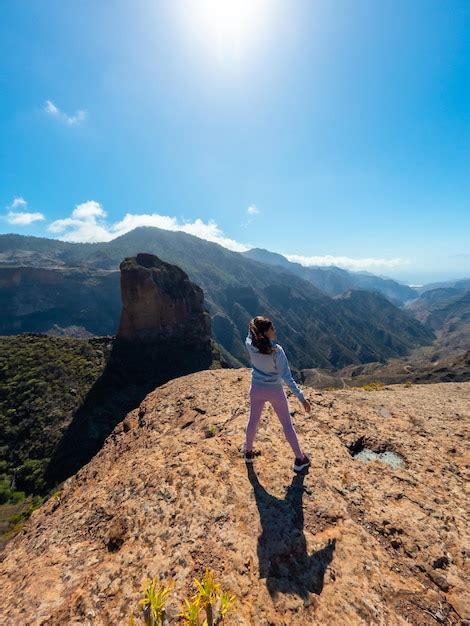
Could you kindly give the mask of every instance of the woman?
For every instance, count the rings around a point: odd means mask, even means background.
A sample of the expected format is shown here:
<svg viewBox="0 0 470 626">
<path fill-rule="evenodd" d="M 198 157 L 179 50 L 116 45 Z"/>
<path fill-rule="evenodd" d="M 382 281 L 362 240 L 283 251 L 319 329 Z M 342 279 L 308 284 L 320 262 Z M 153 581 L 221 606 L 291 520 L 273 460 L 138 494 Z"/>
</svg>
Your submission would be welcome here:
<svg viewBox="0 0 470 626">
<path fill-rule="evenodd" d="M 245 343 L 250 356 L 252 368 L 252 374 L 250 392 L 250 413 L 245 431 L 246 435 L 244 450 L 245 462 L 252 463 L 254 456 L 252 448 L 258 425 L 265 402 L 268 401 L 273 407 L 281 423 L 287 440 L 295 455 L 293 471 L 301 471 L 310 465 L 310 458 L 301 450 L 291 418 L 282 382 L 284 380 L 299 400 L 308 414 L 311 406 L 292 377 L 288 361 L 282 346 L 274 341 L 275 329 L 271 320 L 262 316 L 257 316 L 250 321 L 248 334 Z"/>
</svg>

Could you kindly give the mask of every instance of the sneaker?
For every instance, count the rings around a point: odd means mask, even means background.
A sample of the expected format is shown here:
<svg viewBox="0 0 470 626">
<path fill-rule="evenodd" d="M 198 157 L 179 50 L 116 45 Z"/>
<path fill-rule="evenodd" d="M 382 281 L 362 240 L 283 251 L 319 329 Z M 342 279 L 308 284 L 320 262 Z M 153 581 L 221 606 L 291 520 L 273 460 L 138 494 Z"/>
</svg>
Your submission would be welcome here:
<svg viewBox="0 0 470 626">
<path fill-rule="evenodd" d="M 255 456 L 253 451 L 245 451 L 244 454 L 244 459 L 246 463 L 253 463 L 254 456 Z"/>
<path fill-rule="evenodd" d="M 297 458 L 296 456 L 293 466 L 293 470 L 297 472 L 299 472 L 308 467 L 311 463 L 311 462 L 308 456 L 304 454 L 305 455 L 301 458 Z"/>
</svg>

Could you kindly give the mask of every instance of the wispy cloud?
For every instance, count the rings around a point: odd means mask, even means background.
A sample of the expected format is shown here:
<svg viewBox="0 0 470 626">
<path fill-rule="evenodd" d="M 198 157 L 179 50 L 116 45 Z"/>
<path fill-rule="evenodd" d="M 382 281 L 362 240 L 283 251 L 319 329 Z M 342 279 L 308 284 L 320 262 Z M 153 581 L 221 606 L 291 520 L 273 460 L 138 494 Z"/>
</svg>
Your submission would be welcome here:
<svg viewBox="0 0 470 626">
<path fill-rule="evenodd" d="M 255 217 L 260 214 L 260 209 L 259 211 L 258 207 L 253 204 L 253 205 L 248 206 L 246 210 L 246 215 L 247 215 L 246 219 L 242 222 L 242 226 L 246 227 L 247 226 L 252 223 Z"/>
<path fill-rule="evenodd" d="M 249 249 L 251 247 L 227 237 L 213 219 L 206 222 L 198 218 L 193 221 L 182 221 L 177 218 L 154 213 L 148 214 L 136 214 L 126 213 L 121 220 L 111 223 L 106 220 L 107 214 L 99 202 L 91 200 L 75 207 L 70 216 L 64 219 L 55 220 L 48 227 L 48 231 L 61 234 L 60 239 L 68 241 L 85 242 L 108 241 L 126 233 L 140 226 L 152 226 L 172 231 L 182 231 L 196 236 L 203 239 L 217 243 L 231 250 L 241 252 Z"/>
<path fill-rule="evenodd" d="M 9 210 L 5 218 L 8 223 L 13 225 L 26 226 L 36 221 L 45 220 L 45 216 L 41 213 L 37 212 L 14 211 L 19 208 L 25 209 L 27 206 L 27 201 L 22 197 L 15 197 L 11 203 L 7 207 Z"/>
<path fill-rule="evenodd" d="M 15 197 L 9 206 L 10 209 L 15 209 L 19 207 L 25 207 L 28 205 L 27 204 L 26 200 L 22 197 Z"/>
<path fill-rule="evenodd" d="M 46 100 L 45 104 L 43 109 L 45 113 L 56 118 L 60 119 L 69 125 L 79 125 L 85 120 L 87 116 L 87 112 L 84 110 L 77 110 L 74 115 L 69 115 L 61 110 L 59 107 L 50 100 Z"/>
<path fill-rule="evenodd" d="M 24 226 L 29 225 L 34 222 L 44 220 L 45 216 L 39 212 L 19 212 L 9 211 L 6 217 L 7 221 L 11 224 Z"/>
<path fill-rule="evenodd" d="M 397 258 L 388 259 L 380 258 L 353 258 L 345 256 L 335 256 L 331 255 L 317 256 L 306 256 L 291 254 L 283 254 L 289 261 L 296 262 L 304 266 L 329 266 L 333 265 L 347 269 L 356 270 L 361 270 L 377 268 L 394 268 L 408 263 L 407 259 Z"/>
</svg>

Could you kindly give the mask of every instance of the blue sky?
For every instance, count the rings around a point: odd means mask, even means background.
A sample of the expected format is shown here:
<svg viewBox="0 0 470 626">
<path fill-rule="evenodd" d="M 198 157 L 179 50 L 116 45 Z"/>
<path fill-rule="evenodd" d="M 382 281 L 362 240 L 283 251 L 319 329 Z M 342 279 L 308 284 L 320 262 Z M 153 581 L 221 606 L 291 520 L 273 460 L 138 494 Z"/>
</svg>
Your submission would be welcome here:
<svg viewBox="0 0 470 626">
<path fill-rule="evenodd" d="M 74 240 L 104 240 L 143 223 L 188 231 L 238 250 L 255 246 L 279 252 L 304 263 L 330 264 L 387 275 L 413 284 L 470 275 L 470 2 L 466 0 L 342 0 L 277 0 L 121 1 L 0 1 L 0 233 L 13 232 Z"/>
</svg>

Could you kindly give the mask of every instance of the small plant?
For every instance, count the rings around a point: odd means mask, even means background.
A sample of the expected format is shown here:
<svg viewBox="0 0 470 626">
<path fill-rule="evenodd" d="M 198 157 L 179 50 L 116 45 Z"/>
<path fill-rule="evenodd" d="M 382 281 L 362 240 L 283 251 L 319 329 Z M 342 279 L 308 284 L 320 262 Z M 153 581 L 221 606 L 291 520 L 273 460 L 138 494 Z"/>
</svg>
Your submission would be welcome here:
<svg viewBox="0 0 470 626">
<path fill-rule="evenodd" d="M 235 596 L 221 590 L 220 584 L 216 582 L 212 571 L 207 568 L 201 580 L 194 579 L 194 584 L 196 591 L 190 598 L 184 600 L 178 617 L 182 618 L 183 626 L 215 626 L 221 622 L 232 608 L 236 600 Z M 160 584 L 156 576 L 150 580 L 145 580 L 142 586 L 144 597 L 139 601 L 138 605 L 143 614 L 143 619 L 146 626 L 165 626 L 168 622 L 165 606 L 167 598 L 173 587 L 174 581 L 170 581 L 166 584 Z M 137 622 L 132 612 L 129 616 L 129 626 L 135 626 Z M 205 618 L 201 623 L 201 614 L 204 610 Z"/>
<path fill-rule="evenodd" d="M 413 384 L 413 382 L 409 380 L 407 380 L 406 382 L 405 380 L 404 386 L 407 388 L 411 387 Z"/>
<path fill-rule="evenodd" d="M 184 600 L 182 610 L 179 615 L 183 618 L 183 622 L 184 626 L 199 626 L 199 615 L 201 607 L 199 600 L 199 596 L 197 595 L 192 596 L 190 600 L 186 599 Z"/>
<path fill-rule="evenodd" d="M 206 438 L 214 437 L 215 436 L 217 432 L 217 429 L 216 425 L 212 424 L 206 428 L 205 432 Z"/>
<path fill-rule="evenodd" d="M 144 618 L 146 626 L 163 626 L 166 614 L 165 609 L 166 600 L 173 586 L 173 581 L 167 584 L 160 584 L 156 576 L 151 579 L 144 581 L 143 586 L 144 597 L 139 602 L 139 607 L 144 613 Z"/>
<path fill-rule="evenodd" d="M 361 387 L 363 390 L 370 391 L 380 390 L 384 388 L 385 384 L 380 381 L 374 381 L 364 385 Z"/>
<path fill-rule="evenodd" d="M 223 619 L 227 613 L 231 610 L 236 600 L 235 596 L 230 594 L 226 592 L 222 592 L 220 596 L 220 606 L 219 610 L 221 618 Z"/>
<path fill-rule="evenodd" d="M 215 580 L 213 572 L 212 573 L 207 567 L 205 573 L 201 581 L 194 579 L 194 583 L 198 590 L 199 600 L 202 607 L 206 612 L 208 626 L 212 626 L 213 622 L 213 606 L 216 602 L 221 591 L 220 585 Z"/>
<path fill-rule="evenodd" d="M 214 626 L 222 621 L 227 613 L 233 606 L 236 600 L 235 596 L 222 592 L 220 584 L 216 582 L 212 571 L 207 568 L 201 580 L 194 579 L 194 584 L 197 590 L 190 600 L 184 600 L 183 609 L 179 616 L 183 617 L 185 626 L 200 626 L 199 615 L 201 610 L 205 610 L 206 616 L 202 626 Z"/>
</svg>

